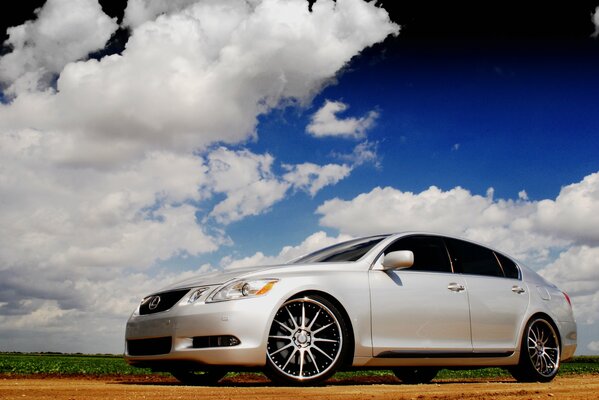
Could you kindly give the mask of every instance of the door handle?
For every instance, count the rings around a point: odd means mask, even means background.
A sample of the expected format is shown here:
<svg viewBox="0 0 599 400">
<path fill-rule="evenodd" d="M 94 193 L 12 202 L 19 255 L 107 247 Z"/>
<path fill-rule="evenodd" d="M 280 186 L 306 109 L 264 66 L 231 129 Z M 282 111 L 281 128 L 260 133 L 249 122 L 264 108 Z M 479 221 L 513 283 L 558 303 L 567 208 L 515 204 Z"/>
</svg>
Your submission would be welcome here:
<svg viewBox="0 0 599 400">
<path fill-rule="evenodd" d="M 515 285 L 511 288 L 512 292 L 519 294 L 521 294 L 525 292 L 525 289 L 519 286 Z"/>
<path fill-rule="evenodd" d="M 465 288 L 463 285 L 453 282 L 449 284 L 447 288 L 450 290 L 455 292 L 459 292 L 465 290 Z"/>
</svg>

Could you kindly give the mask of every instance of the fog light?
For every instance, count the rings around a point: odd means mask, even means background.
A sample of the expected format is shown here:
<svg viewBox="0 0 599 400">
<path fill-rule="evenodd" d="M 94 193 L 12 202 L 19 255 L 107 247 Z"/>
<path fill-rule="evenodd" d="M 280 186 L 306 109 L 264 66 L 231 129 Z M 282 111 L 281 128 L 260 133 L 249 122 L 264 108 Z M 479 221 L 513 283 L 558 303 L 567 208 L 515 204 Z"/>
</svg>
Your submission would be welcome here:
<svg viewBox="0 0 599 400">
<path fill-rule="evenodd" d="M 241 343 L 240 342 L 236 337 L 232 336 L 219 336 L 218 339 L 217 344 L 218 342 L 218 347 L 226 347 L 235 346 Z"/>
<path fill-rule="evenodd" d="M 192 348 L 202 348 L 225 347 L 230 347 L 239 345 L 242 342 L 234 336 L 230 335 L 222 335 L 220 336 L 201 336 L 192 338 Z"/>
</svg>

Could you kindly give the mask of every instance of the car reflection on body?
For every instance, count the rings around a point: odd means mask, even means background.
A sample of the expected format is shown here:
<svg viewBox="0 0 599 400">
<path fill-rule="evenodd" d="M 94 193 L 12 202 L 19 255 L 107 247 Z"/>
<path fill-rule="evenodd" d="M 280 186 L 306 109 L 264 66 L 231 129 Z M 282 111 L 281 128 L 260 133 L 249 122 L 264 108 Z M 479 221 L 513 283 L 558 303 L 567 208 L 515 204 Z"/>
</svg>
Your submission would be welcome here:
<svg viewBox="0 0 599 400">
<path fill-rule="evenodd" d="M 561 361 L 572 357 L 576 348 L 576 325 L 568 296 L 536 273 L 502 253 L 466 240 L 436 234 L 412 232 L 359 238 L 323 249 L 283 265 L 241 269 L 208 274 L 167 287 L 145 298 L 129 319 L 126 330 L 126 361 L 132 365 L 170 372 L 184 384 L 214 384 L 230 370 L 262 370 L 274 382 L 281 384 L 315 384 L 326 379 L 339 369 L 391 369 L 405 384 L 430 382 L 441 368 L 505 367 L 519 381 L 550 381 L 556 376 Z"/>
</svg>

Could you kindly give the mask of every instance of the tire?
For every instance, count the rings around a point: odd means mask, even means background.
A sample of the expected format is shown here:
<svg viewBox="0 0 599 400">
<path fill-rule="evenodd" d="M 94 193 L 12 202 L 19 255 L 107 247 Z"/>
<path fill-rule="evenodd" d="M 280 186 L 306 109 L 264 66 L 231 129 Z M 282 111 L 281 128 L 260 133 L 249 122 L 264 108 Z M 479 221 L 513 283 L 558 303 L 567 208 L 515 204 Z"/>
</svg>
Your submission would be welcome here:
<svg viewBox="0 0 599 400">
<path fill-rule="evenodd" d="M 434 367 L 399 367 L 393 369 L 394 374 L 405 384 L 419 384 L 428 383 L 432 381 L 438 373 L 438 369 Z"/>
<path fill-rule="evenodd" d="M 186 385 L 199 386 L 207 386 L 216 385 L 227 373 L 227 371 L 219 370 L 197 371 L 193 370 L 182 369 L 178 370 L 174 370 L 170 371 L 173 376 L 182 383 Z"/>
<path fill-rule="evenodd" d="M 521 343 L 519 364 L 509 369 L 510 372 L 515 379 L 520 382 L 549 382 L 556 376 L 559 369 L 560 355 L 560 344 L 556 330 L 550 322 L 543 318 L 535 318 L 528 322 Z"/>
<path fill-rule="evenodd" d="M 321 383 L 330 377 L 343 362 L 349 340 L 349 335 L 347 325 L 339 310 L 329 301 L 321 296 L 312 295 L 304 297 L 291 299 L 285 302 L 276 313 L 271 326 L 267 343 L 266 366 L 264 372 L 274 383 L 286 385 L 311 385 Z"/>
</svg>

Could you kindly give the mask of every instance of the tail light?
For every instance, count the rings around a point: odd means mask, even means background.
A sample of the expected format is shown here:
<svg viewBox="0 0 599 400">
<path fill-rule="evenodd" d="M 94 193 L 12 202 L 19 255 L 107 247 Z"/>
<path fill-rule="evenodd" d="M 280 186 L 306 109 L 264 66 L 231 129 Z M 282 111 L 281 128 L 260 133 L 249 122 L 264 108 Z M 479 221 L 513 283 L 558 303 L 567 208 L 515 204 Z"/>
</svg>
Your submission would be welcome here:
<svg viewBox="0 0 599 400">
<path fill-rule="evenodd" d="M 564 292 L 562 292 L 564 296 L 568 303 L 569 303 L 570 307 L 572 307 L 571 299 L 570 298 L 567 293 L 563 291 Z"/>
</svg>

